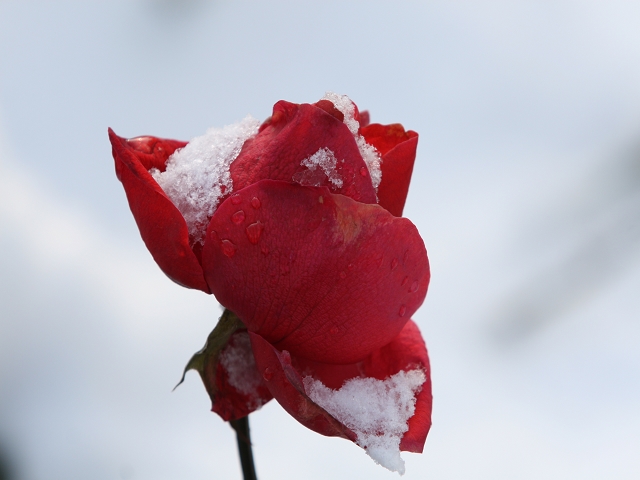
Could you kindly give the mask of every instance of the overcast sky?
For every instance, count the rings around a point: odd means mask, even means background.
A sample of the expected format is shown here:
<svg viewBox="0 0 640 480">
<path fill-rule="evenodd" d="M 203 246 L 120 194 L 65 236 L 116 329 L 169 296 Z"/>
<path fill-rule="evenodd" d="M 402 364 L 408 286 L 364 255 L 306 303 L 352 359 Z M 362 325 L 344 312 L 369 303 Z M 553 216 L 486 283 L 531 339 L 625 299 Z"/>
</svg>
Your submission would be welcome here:
<svg viewBox="0 0 640 480">
<path fill-rule="evenodd" d="M 180 479 L 241 478 L 232 429 L 209 411 L 209 400 L 195 372 L 171 394 L 188 357 L 202 346 L 221 310 L 213 297 L 178 287 L 161 273 L 144 247 L 115 174 L 106 132 L 108 126 L 123 136 L 153 135 L 186 140 L 245 117 L 267 118 L 275 101 L 314 102 L 328 90 L 348 95 L 378 123 L 401 123 L 420 134 L 417 160 L 405 214 L 420 228 L 432 264 L 432 283 L 425 303 L 415 316 L 433 358 L 434 424 L 422 455 L 405 453 L 408 479 L 636 479 L 640 474 L 640 299 L 640 3 L 631 1 L 469 2 L 114 0 L 107 2 L 0 0 L 0 456 L 18 479 Z M 274 401 L 250 417 L 258 476 L 263 479 L 395 478 L 347 440 L 321 437 L 298 424 Z"/>
</svg>

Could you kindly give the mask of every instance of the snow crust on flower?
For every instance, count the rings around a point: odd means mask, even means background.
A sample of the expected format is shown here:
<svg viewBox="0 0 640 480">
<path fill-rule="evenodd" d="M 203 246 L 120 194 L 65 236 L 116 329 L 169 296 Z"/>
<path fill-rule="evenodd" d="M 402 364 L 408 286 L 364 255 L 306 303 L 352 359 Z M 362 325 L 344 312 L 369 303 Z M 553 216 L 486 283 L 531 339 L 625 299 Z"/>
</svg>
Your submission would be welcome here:
<svg viewBox="0 0 640 480">
<path fill-rule="evenodd" d="M 207 224 L 217 207 L 221 196 L 230 193 L 233 187 L 229 170 L 232 162 L 237 158 L 245 141 L 258 133 L 260 122 L 249 115 L 241 121 L 221 129 L 211 128 L 203 135 L 192 139 L 185 147 L 174 152 L 167 161 L 166 169 L 163 173 L 156 169 L 151 169 L 150 173 L 181 213 L 186 221 L 193 243 L 203 243 Z"/>
<path fill-rule="evenodd" d="M 332 390 L 319 381 L 308 375 L 303 380 L 306 393 L 311 399 L 357 435 L 357 444 L 366 450 L 367 454 L 377 463 L 390 470 L 403 475 L 405 471 L 405 463 L 401 457 L 399 448 L 402 437 L 408 429 L 408 421 L 415 412 L 416 397 L 426 379 L 425 371 L 419 369 L 408 371 L 402 371 L 384 380 L 372 378 L 356 378 L 349 380 L 338 390 Z"/>
<path fill-rule="evenodd" d="M 353 135 L 361 155 L 369 171 L 372 181 L 373 187 L 377 190 L 382 178 L 381 165 L 381 158 L 379 153 L 372 145 L 368 144 L 363 136 L 359 134 L 359 124 L 355 117 L 355 107 L 353 102 L 346 95 L 342 95 L 332 92 L 326 92 L 322 100 L 330 100 L 334 105 L 344 116 L 343 121 Z"/>
<path fill-rule="evenodd" d="M 236 389 L 239 393 L 247 395 L 252 399 L 247 406 L 252 410 L 257 409 L 263 405 L 257 390 L 262 385 L 262 380 L 256 365 L 251 346 L 249 335 L 245 331 L 234 335 L 229 343 L 220 354 L 219 361 L 226 372 L 229 384 Z"/>
<path fill-rule="evenodd" d="M 303 186 L 319 186 L 323 184 L 326 177 L 335 189 L 342 187 L 343 183 L 342 176 L 336 171 L 337 160 L 333 151 L 327 148 L 320 148 L 317 152 L 301 161 L 301 165 L 307 167 L 307 170 L 297 173 L 293 176 L 293 180 Z"/>
</svg>

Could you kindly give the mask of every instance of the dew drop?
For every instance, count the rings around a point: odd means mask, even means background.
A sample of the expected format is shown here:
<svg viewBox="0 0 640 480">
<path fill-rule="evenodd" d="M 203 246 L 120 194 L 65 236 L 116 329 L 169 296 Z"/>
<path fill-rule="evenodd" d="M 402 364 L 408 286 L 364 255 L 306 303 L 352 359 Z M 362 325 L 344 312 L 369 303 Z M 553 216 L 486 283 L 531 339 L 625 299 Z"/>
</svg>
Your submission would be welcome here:
<svg viewBox="0 0 640 480">
<path fill-rule="evenodd" d="M 231 216 L 231 219 L 234 224 L 239 225 L 244 222 L 245 218 L 245 214 L 243 210 L 239 210 Z"/>
<path fill-rule="evenodd" d="M 335 326 L 334 326 L 330 328 L 330 333 L 334 335 L 338 333 L 339 331 L 339 329 Z"/>
<path fill-rule="evenodd" d="M 411 286 L 409 291 L 412 293 L 416 292 L 418 289 L 418 281 L 414 281 Z"/>
<path fill-rule="evenodd" d="M 242 200 L 240 195 L 238 194 L 231 196 L 231 202 L 233 205 L 237 205 L 241 203 Z"/>
<path fill-rule="evenodd" d="M 348 264 L 348 269 L 351 270 L 353 269 L 354 265 L 352 264 Z"/>
<path fill-rule="evenodd" d="M 260 237 L 262 232 L 263 232 L 264 226 L 260 221 L 256 221 L 258 222 L 253 223 L 246 227 L 245 231 L 248 238 L 250 242 L 254 245 L 258 243 Z"/>
<path fill-rule="evenodd" d="M 261 206 L 261 202 L 257 197 L 253 197 L 251 201 L 251 204 L 254 209 L 259 209 Z"/>
<path fill-rule="evenodd" d="M 402 317 L 406 314 L 406 307 L 405 305 L 401 305 L 399 309 L 398 314 L 401 318 Z"/>
<path fill-rule="evenodd" d="M 401 286 L 407 285 L 406 284 L 408 281 L 409 277 L 407 276 L 405 276 L 401 283 Z"/>
<path fill-rule="evenodd" d="M 222 250 L 224 254 L 225 255 L 230 258 L 234 256 L 236 252 L 237 248 L 236 245 L 229 240 L 226 239 L 221 241 L 221 244 Z"/>
<path fill-rule="evenodd" d="M 395 267 L 396 269 L 398 265 L 398 261 L 395 257 L 391 262 L 391 270 L 395 270 Z"/>
<path fill-rule="evenodd" d="M 319 196 L 318 199 L 319 203 L 323 204 L 324 202 L 323 196 Z"/>
<path fill-rule="evenodd" d="M 339 275 L 341 279 L 345 279 L 346 277 L 346 273 L 343 271 L 342 270 L 339 274 Z"/>
<path fill-rule="evenodd" d="M 263 377 L 265 380 L 266 381 L 270 381 L 273 377 L 274 373 L 272 369 L 270 367 L 266 367 L 263 373 Z"/>
<path fill-rule="evenodd" d="M 384 262 L 384 256 L 385 255 L 381 254 L 378 260 L 378 268 L 382 267 L 382 266 Z"/>
<path fill-rule="evenodd" d="M 266 246 L 262 246 L 261 251 L 265 256 L 268 255 L 269 251 L 269 250 Z"/>
<path fill-rule="evenodd" d="M 362 167 L 361 166 L 360 171 L 361 176 L 366 177 L 368 172 L 367 173 L 367 169 L 366 167 Z"/>
</svg>

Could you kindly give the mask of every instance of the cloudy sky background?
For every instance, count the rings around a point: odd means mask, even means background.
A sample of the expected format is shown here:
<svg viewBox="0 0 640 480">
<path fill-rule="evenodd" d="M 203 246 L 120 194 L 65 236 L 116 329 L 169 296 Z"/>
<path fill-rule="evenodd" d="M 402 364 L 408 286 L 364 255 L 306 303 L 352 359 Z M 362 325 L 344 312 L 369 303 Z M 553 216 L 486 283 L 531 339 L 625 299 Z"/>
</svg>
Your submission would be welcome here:
<svg viewBox="0 0 640 480">
<path fill-rule="evenodd" d="M 163 276 L 144 247 L 115 174 L 106 132 L 108 125 L 122 136 L 155 135 L 186 140 L 250 114 L 264 120 L 277 100 L 315 102 L 328 90 L 347 94 L 380 123 L 400 122 L 421 134 L 416 167 L 405 213 L 418 226 L 429 251 L 433 277 L 428 298 L 415 317 L 433 357 L 434 423 L 423 455 L 405 454 L 408 479 L 492 479 L 639 478 L 640 465 L 640 171 L 640 4 L 632 1 L 472 2 L 113 0 L 106 2 L 0 0 L 0 462 L 15 479 L 180 479 L 241 478 L 234 437 L 230 427 L 209 411 L 209 399 L 193 371 L 177 391 L 170 393 L 190 355 L 201 347 L 221 311 L 213 297 L 179 288 Z M 309 432 L 272 402 L 251 417 L 256 463 L 260 479 L 397 478 L 371 461 L 355 444 Z"/>
</svg>

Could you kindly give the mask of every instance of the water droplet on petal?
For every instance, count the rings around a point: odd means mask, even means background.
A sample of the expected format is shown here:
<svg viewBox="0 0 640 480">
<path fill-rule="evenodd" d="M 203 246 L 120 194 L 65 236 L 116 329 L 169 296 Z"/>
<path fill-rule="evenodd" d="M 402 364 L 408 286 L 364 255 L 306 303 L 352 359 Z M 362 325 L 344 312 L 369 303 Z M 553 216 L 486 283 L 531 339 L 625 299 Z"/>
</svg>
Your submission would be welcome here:
<svg viewBox="0 0 640 480">
<path fill-rule="evenodd" d="M 224 254 L 225 255 L 230 258 L 234 256 L 236 252 L 237 248 L 235 244 L 234 244 L 229 240 L 226 239 L 221 241 L 221 247 Z"/>
<path fill-rule="evenodd" d="M 346 278 L 346 273 L 343 271 L 342 270 L 339 274 L 340 278 L 342 279 Z"/>
<path fill-rule="evenodd" d="M 366 167 L 361 167 L 360 170 L 360 174 L 364 177 L 366 177 L 368 173 L 368 172 Z"/>
<path fill-rule="evenodd" d="M 406 314 L 406 307 L 405 305 L 401 305 L 399 309 L 398 314 L 401 318 L 402 317 Z"/>
<path fill-rule="evenodd" d="M 395 257 L 391 262 L 391 270 L 395 270 L 395 267 L 396 269 L 398 265 L 398 261 Z"/>
<path fill-rule="evenodd" d="M 318 199 L 319 203 L 323 204 L 324 202 L 323 196 L 319 196 Z"/>
<path fill-rule="evenodd" d="M 272 378 L 274 374 L 273 370 L 269 367 L 266 367 L 263 373 L 263 377 L 265 380 L 266 381 L 270 381 Z"/>
<path fill-rule="evenodd" d="M 261 202 L 257 197 L 253 197 L 251 201 L 251 204 L 254 209 L 259 209 L 261 206 Z"/>
<path fill-rule="evenodd" d="M 239 225 L 244 222 L 245 218 L 245 214 L 243 210 L 239 210 L 231 216 L 231 219 L 234 224 Z"/>
<path fill-rule="evenodd" d="M 266 246 L 262 246 L 261 251 L 265 256 L 268 255 L 269 251 L 269 250 Z"/>
<path fill-rule="evenodd" d="M 406 284 L 408 281 L 409 277 L 407 276 L 405 276 L 401 283 L 401 286 L 407 285 Z"/>
<path fill-rule="evenodd" d="M 237 205 L 241 203 L 242 200 L 240 195 L 238 194 L 231 196 L 231 201 L 233 205 Z"/>
<path fill-rule="evenodd" d="M 378 268 L 382 267 L 382 266 L 384 262 L 384 256 L 385 255 L 381 254 L 378 260 Z"/>
<path fill-rule="evenodd" d="M 412 293 L 416 292 L 418 289 L 418 281 L 414 281 L 411 286 L 409 291 Z"/>
<path fill-rule="evenodd" d="M 348 268 L 349 270 L 353 269 L 354 265 L 352 264 L 348 264 Z"/>
<path fill-rule="evenodd" d="M 339 329 L 335 326 L 334 326 L 330 328 L 330 333 L 334 335 L 338 333 L 339 331 Z"/>
<path fill-rule="evenodd" d="M 262 232 L 263 232 L 264 226 L 261 221 L 256 221 L 258 222 L 253 223 L 246 227 L 245 231 L 248 238 L 250 242 L 254 245 L 258 243 L 260 237 Z"/>
</svg>

